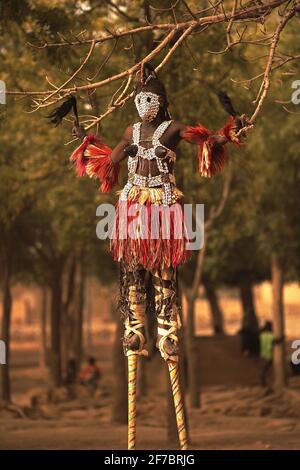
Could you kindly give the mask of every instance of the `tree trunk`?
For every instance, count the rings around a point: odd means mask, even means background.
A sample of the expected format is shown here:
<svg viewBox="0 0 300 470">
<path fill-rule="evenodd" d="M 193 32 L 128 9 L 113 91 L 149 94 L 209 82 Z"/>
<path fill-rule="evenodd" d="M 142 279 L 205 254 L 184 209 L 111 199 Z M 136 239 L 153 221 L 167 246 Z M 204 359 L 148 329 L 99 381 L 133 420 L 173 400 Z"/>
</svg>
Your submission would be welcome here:
<svg viewBox="0 0 300 470">
<path fill-rule="evenodd" d="M 61 260 L 57 260 L 53 267 L 51 283 L 50 287 L 51 291 L 51 349 L 50 354 L 51 358 L 50 363 L 50 369 L 53 386 L 58 387 L 62 385 L 61 351 L 61 326 L 62 304 L 62 282 L 63 264 Z"/>
<path fill-rule="evenodd" d="M 205 290 L 207 299 L 209 303 L 210 307 L 212 323 L 213 329 L 215 334 L 224 334 L 224 317 L 215 288 L 212 282 L 207 279 L 204 283 Z"/>
<path fill-rule="evenodd" d="M 0 400 L 6 403 L 10 403 L 11 399 L 10 374 L 9 375 L 10 367 L 10 336 L 11 314 L 12 306 L 11 283 L 12 259 L 12 252 L 11 247 L 8 247 L 3 265 L 3 299 L 1 340 L 4 341 L 6 349 L 6 365 L 0 365 Z"/>
<path fill-rule="evenodd" d="M 273 353 L 274 375 L 274 388 L 278 390 L 282 389 L 287 384 L 284 335 L 285 333 L 284 316 L 284 303 L 283 299 L 284 281 L 283 269 L 276 255 L 274 254 L 271 260 L 272 285 L 273 301 L 273 329 L 275 342 Z"/>
<path fill-rule="evenodd" d="M 68 381 L 69 367 L 69 361 L 71 357 L 74 362 L 73 344 L 74 338 L 74 325 L 76 313 L 76 294 L 77 294 L 75 286 L 76 282 L 76 276 L 78 276 L 78 265 L 75 253 L 72 253 L 68 263 L 67 262 L 66 274 L 63 278 L 63 285 L 65 288 L 63 294 L 61 319 L 60 323 L 61 333 L 61 367 L 63 379 Z"/>
<path fill-rule="evenodd" d="M 197 352 L 195 340 L 195 300 L 191 298 L 187 294 L 187 313 L 186 336 L 185 342 L 186 350 L 186 354 L 188 362 L 188 382 L 189 398 L 190 406 L 196 408 L 200 407 L 200 396 L 199 383 L 197 369 Z"/>
<path fill-rule="evenodd" d="M 204 236 L 204 243 L 202 248 L 199 252 L 197 258 L 196 265 L 192 287 L 186 289 L 187 306 L 186 333 L 185 345 L 186 347 L 186 356 L 188 363 L 188 386 L 190 401 L 190 406 L 193 407 L 199 408 L 201 404 L 200 401 L 200 383 L 198 371 L 197 354 L 198 356 L 197 346 L 195 339 L 195 309 L 199 288 L 201 281 L 208 238 L 210 233 L 206 229 Z"/>
<path fill-rule="evenodd" d="M 128 405 L 127 396 L 128 383 L 127 376 L 126 357 L 125 359 L 121 338 L 123 335 L 123 325 L 121 319 L 117 319 L 117 326 L 115 336 L 113 355 L 114 377 L 115 380 L 113 392 L 113 403 L 112 422 L 119 424 L 127 424 Z"/>
<path fill-rule="evenodd" d="M 198 352 L 196 347 L 195 336 L 195 306 L 198 295 L 199 287 L 201 283 L 206 250 L 209 238 L 210 230 L 214 222 L 221 214 L 225 206 L 229 194 L 232 175 L 230 171 L 228 171 L 225 178 L 221 198 L 217 207 L 212 207 L 210 213 L 209 219 L 204 223 L 204 237 L 202 249 L 198 253 L 192 286 L 190 289 L 187 289 L 187 304 L 188 302 L 187 315 L 186 342 L 186 347 L 188 363 L 188 384 L 190 396 L 190 404 L 194 407 L 200 407 L 200 385 L 199 374 L 197 368 L 197 356 Z"/>
<path fill-rule="evenodd" d="M 90 282 L 87 282 L 86 291 L 85 293 L 86 297 L 86 320 L 85 324 L 86 328 L 85 343 L 85 347 L 84 347 L 87 354 L 87 355 L 92 356 L 93 354 L 93 333 L 92 328 L 93 318 L 91 293 L 91 289 Z"/>
<path fill-rule="evenodd" d="M 255 309 L 253 290 L 252 283 L 248 280 L 244 280 L 240 285 L 240 296 L 243 310 L 242 327 L 241 334 L 242 332 L 242 350 L 250 354 L 257 355 L 259 354 L 259 326 Z"/>
<path fill-rule="evenodd" d="M 43 286 L 41 290 L 41 296 L 40 319 L 40 358 L 39 362 L 41 369 L 45 369 L 47 365 L 47 287 Z"/>
<path fill-rule="evenodd" d="M 73 335 L 73 351 L 72 351 L 75 358 L 76 364 L 76 371 L 79 372 L 82 358 L 82 343 L 83 317 L 83 313 L 85 301 L 84 295 L 85 291 L 85 275 L 84 275 L 82 263 L 78 267 L 78 275 L 76 281 L 76 298 L 75 313 Z"/>
<path fill-rule="evenodd" d="M 258 326 L 258 322 L 255 310 L 254 302 L 253 289 L 252 283 L 246 280 L 240 284 L 240 291 L 243 313 L 242 326 L 250 329 L 257 332 L 259 328 Z"/>
</svg>

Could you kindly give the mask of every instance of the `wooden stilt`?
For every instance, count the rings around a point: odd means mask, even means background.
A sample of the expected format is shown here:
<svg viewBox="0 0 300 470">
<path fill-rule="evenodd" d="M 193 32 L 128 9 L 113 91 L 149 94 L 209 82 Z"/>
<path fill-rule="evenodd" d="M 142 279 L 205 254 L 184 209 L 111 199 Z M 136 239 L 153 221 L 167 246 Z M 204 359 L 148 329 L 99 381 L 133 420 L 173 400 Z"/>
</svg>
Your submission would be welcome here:
<svg viewBox="0 0 300 470">
<path fill-rule="evenodd" d="M 181 450 L 188 450 L 187 434 L 186 430 L 184 413 L 182 396 L 180 388 L 179 377 L 179 366 L 178 362 L 171 361 L 167 361 L 168 366 L 169 370 L 171 384 L 173 395 L 175 410 L 177 425 L 179 439 L 180 445 Z"/>
<path fill-rule="evenodd" d="M 134 450 L 136 442 L 136 397 L 137 375 L 137 366 L 138 354 L 132 354 L 128 356 L 128 450 Z"/>
</svg>

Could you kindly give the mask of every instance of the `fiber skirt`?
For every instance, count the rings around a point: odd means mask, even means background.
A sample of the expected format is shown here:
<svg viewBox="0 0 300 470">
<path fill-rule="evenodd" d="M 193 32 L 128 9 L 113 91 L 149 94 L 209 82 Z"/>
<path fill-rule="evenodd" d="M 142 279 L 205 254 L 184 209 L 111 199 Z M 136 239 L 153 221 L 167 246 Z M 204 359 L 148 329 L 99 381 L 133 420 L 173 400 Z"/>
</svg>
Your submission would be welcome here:
<svg viewBox="0 0 300 470">
<path fill-rule="evenodd" d="M 189 241 L 184 216 L 183 208 L 180 199 L 183 194 L 174 186 L 173 191 L 173 203 L 165 207 L 162 203 L 163 192 L 162 188 L 140 188 L 135 186 L 130 190 L 126 202 L 119 199 L 115 207 L 116 211 L 110 246 L 110 250 L 115 261 L 124 261 L 127 266 L 142 266 L 147 270 L 168 267 L 176 267 L 187 261 L 191 256 L 192 252 L 188 248 Z"/>
</svg>

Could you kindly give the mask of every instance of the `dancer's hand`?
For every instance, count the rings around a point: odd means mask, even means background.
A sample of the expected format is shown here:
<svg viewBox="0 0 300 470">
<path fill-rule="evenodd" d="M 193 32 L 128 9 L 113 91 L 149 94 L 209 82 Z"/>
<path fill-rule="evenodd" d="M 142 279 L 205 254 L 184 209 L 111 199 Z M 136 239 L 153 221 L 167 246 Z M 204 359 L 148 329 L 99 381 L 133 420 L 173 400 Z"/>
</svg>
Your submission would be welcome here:
<svg viewBox="0 0 300 470">
<path fill-rule="evenodd" d="M 83 140 L 86 135 L 86 134 L 85 130 L 83 126 L 79 125 L 78 124 L 76 120 L 75 119 L 73 123 L 72 134 L 73 136 L 78 138 L 81 140 Z"/>
<path fill-rule="evenodd" d="M 138 146 L 135 144 L 130 144 L 132 145 L 127 145 L 124 149 L 124 155 L 134 157 L 136 156 L 138 150 Z"/>
<path fill-rule="evenodd" d="M 227 137 L 223 135 L 215 135 L 213 136 L 214 140 L 214 143 L 218 145 L 225 145 L 228 141 Z"/>
<path fill-rule="evenodd" d="M 236 115 L 235 119 L 236 132 L 239 132 L 241 129 L 246 128 L 247 128 L 249 121 L 249 117 L 245 114 L 241 114 L 243 115 L 237 116 Z"/>
</svg>

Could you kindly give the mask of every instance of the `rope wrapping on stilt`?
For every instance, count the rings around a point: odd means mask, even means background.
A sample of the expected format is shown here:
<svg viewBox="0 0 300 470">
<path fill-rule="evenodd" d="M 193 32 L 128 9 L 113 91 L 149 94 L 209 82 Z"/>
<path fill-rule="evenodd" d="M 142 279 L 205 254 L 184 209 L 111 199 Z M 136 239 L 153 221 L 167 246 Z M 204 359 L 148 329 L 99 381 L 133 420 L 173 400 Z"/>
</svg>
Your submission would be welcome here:
<svg viewBox="0 0 300 470">
<path fill-rule="evenodd" d="M 178 354 L 179 350 L 178 341 L 178 331 L 181 327 L 178 304 L 176 278 L 176 270 L 172 268 L 167 269 L 155 270 L 152 271 L 153 282 L 155 293 L 155 302 L 158 326 L 157 337 L 157 345 L 164 360 L 178 361 Z"/>
<path fill-rule="evenodd" d="M 128 356 L 128 450 L 134 450 L 136 442 L 136 396 L 137 374 L 137 366 L 138 354 L 132 354 Z"/>
</svg>

